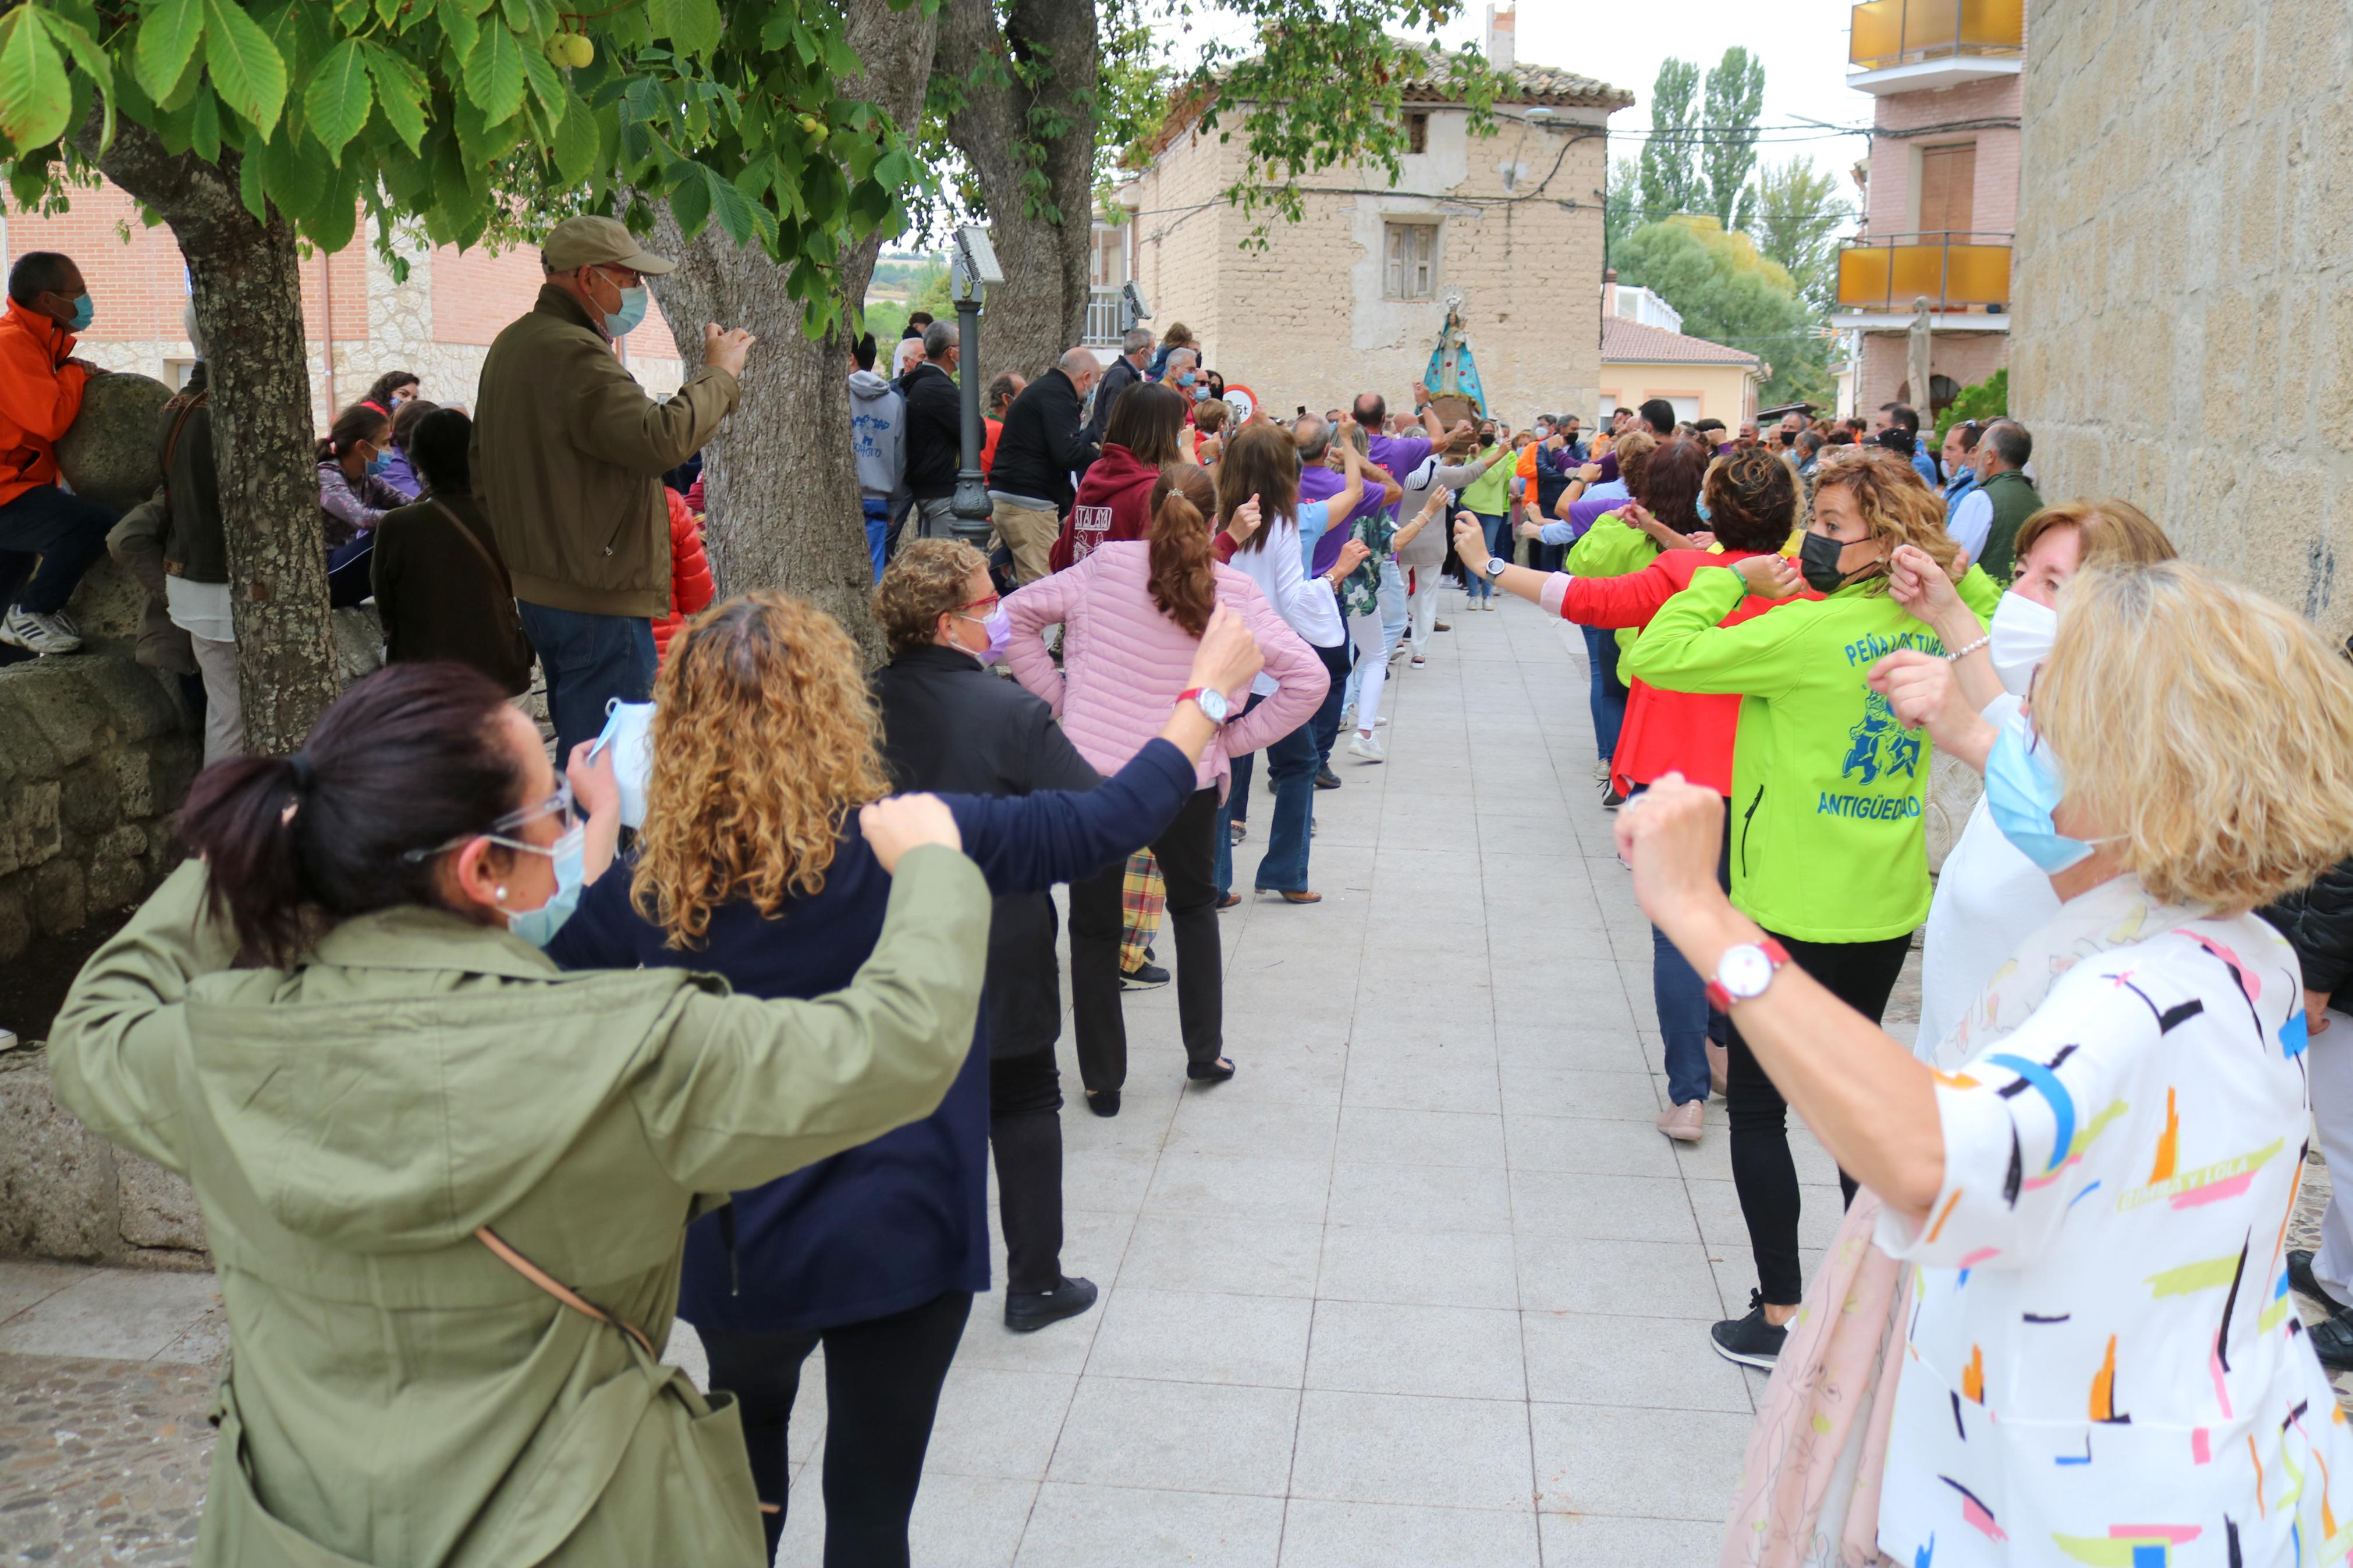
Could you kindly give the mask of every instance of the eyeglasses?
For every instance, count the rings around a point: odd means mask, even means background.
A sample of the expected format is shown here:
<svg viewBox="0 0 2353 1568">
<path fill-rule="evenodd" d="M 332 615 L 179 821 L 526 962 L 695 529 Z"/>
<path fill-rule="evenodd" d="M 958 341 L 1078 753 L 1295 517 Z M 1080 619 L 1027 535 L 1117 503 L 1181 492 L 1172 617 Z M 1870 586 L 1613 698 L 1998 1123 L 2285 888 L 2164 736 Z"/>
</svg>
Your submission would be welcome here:
<svg viewBox="0 0 2353 1568">
<path fill-rule="evenodd" d="M 987 596 L 955 606 L 955 614 L 975 610 L 992 611 L 1001 603 L 1001 595 L 992 593 Z"/>
<path fill-rule="evenodd" d="M 477 833 L 462 833 L 435 847 L 406 850 L 401 858 L 406 864 L 417 864 L 451 850 L 479 837 L 510 848 L 536 851 L 542 847 L 521 840 L 513 835 L 531 823 L 554 816 L 559 834 L 569 830 L 577 820 L 572 788 L 567 779 L 562 781 L 551 795 L 497 818 L 488 828 Z"/>
</svg>

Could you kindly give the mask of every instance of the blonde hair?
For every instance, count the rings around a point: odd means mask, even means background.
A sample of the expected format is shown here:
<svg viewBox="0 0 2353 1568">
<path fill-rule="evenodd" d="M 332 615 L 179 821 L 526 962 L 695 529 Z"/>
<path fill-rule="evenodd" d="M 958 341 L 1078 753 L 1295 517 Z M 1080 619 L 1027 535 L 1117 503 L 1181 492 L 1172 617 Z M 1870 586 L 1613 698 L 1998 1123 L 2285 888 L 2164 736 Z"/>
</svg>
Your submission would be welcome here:
<svg viewBox="0 0 2353 1568">
<path fill-rule="evenodd" d="M 2165 532 L 2135 504 L 2116 498 L 2063 502 L 2042 508 L 2023 521 L 2013 542 L 2014 556 L 2021 562 L 2038 542 L 2058 527 L 2073 525 L 2079 530 L 2079 567 L 2150 564 L 2177 558 L 2177 552 Z"/>
<path fill-rule="evenodd" d="M 959 610 L 966 602 L 966 587 L 973 574 L 987 572 L 986 558 L 972 545 L 956 540 L 929 539 L 908 542 L 891 561 L 871 597 L 871 614 L 893 655 L 932 644 L 940 615 Z"/>
<path fill-rule="evenodd" d="M 2052 647 L 2034 684 L 2031 716 L 2062 767 L 2067 796 L 2087 811 L 2101 832 L 2121 836 L 2124 861 L 2151 894 L 2168 901 L 2200 901 L 2233 913 L 2269 902 L 2353 853 L 2353 668 L 2306 621 L 2263 597 L 2182 561 L 2085 569 L 2070 580 Z"/>
<path fill-rule="evenodd" d="M 1949 570 L 1960 549 L 1947 531 L 1945 507 L 1941 496 L 1932 491 L 1905 458 L 1884 447 L 1865 446 L 1833 465 L 1818 466 L 1812 510 L 1819 510 L 1821 493 L 1834 489 L 1850 491 L 1873 539 L 1886 542 L 1890 555 L 1898 545 L 1912 544 L 1929 555 L 1940 569 Z M 1867 591 L 1877 594 L 1887 592 L 1884 575 L 1873 582 Z"/>
<path fill-rule="evenodd" d="M 651 735 L 653 763 L 630 894 L 640 915 L 664 929 L 668 947 L 699 945 L 716 906 L 741 898 L 773 917 L 788 897 L 819 893 L 849 812 L 889 793 L 879 750 L 880 726 L 853 642 L 832 617 L 798 598 L 764 588 L 729 600 L 694 618 L 674 637 L 657 680 Z"/>
</svg>

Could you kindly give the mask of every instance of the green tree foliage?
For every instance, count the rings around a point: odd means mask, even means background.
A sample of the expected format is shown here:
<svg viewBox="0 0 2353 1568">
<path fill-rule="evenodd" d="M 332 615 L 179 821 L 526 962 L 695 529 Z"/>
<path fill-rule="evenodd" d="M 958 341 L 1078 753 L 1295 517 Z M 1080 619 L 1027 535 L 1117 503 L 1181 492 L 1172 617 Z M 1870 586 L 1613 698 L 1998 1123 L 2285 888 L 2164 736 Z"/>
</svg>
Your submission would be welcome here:
<svg viewBox="0 0 2353 1568">
<path fill-rule="evenodd" d="M 1703 210 L 1705 194 L 1695 163 L 1698 139 L 1696 95 L 1701 77 L 1697 65 L 1671 57 L 1662 61 L 1654 82 L 1651 105 L 1651 132 L 1641 152 L 1639 168 L 1640 211 L 1642 223 L 1655 223 L 1683 213 Z"/>
<path fill-rule="evenodd" d="M 1963 419 L 1975 419 L 1981 423 L 2008 415 L 2007 367 L 1993 373 L 1986 381 L 1965 387 L 1938 416 L 1936 425 L 1936 437 L 1940 443 L 1952 426 Z"/>
<path fill-rule="evenodd" d="M 1749 228 L 1762 255 L 1782 266 L 1793 280 L 1799 299 L 1817 312 L 1827 312 L 1834 302 L 1839 237 L 1854 217 L 1854 210 L 1844 196 L 1838 174 L 1817 165 L 1810 157 L 1793 157 L 1783 163 L 1765 165 L 1757 174 L 1756 213 Z"/>
<path fill-rule="evenodd" d="M 1625 239 L 1645 221 L 1641 207 L 1641 175 L 1639 163 L 1634 156 L 1621 155 L 1610 160 L 1608 169 L 1605 195 L 1606 254 L 1613 258 Z"/>
<path fill-rule="evenodd" d="M 246 207 L 260 221 L 273 206 L 309 241 L 332 251 L 349 243 L 364 207 L 389 265 L 406 270 L 390 245 L 396 222 L 415 218 L 431 240 L 462 245 L 526 238 L 565 210 L 617 211 L 645 227 L 650 199 L 664 199 L 689 237 L 712 224 L 787 268 L 808 329 L 818 331 L 838 307 L 836 266 L 847 242 L 904 221 L 904 194 L 923 178 L 895 127 L 866 103 L 839 97 L 837 81 L 860 70 L 833 7 L 818 0 L 722 6 L 718 0 L 624 0 L 585 18 L 545 0 L 152 0 L 103 12 L 90 0 L 25 0 L 0 16 L 0 156 L 17 200 L 29 205 L 87 167 L 69 136 L 96 105 L 110 141 L 118 113 L 154 132 L 169 151 L 236 171 Z"/>
<path fill-rule="evenodd" d="M 1683 314 L 1684 333 L 1757 354 L 1771 367 L 1761 392 L 1767 404 L 1799 399 L 1826 403 L 1828 343 L 1814 314 L 1798 297 L 1788 270 L 1761 254 L 1747 235 L 1725 232 L 1710 216 L 1682 216 L 1638 228 L 1613 259 L 1622 284 L 1649 287 Z"/>
<path fill-rule="evenodd" d="M 1705 210 L 1714 213 L 1724 230 L 1748 230 L 1757 198 L 1747 181 L 1757 162 L 1755 148 L 1765 83 L 1764 63 L 1740 46 L 1727 48 L 1718 65 L 1707 73 L 1704 89 L 1704 140 L 1699 153 L 1706 196 Z"/>
</svg>

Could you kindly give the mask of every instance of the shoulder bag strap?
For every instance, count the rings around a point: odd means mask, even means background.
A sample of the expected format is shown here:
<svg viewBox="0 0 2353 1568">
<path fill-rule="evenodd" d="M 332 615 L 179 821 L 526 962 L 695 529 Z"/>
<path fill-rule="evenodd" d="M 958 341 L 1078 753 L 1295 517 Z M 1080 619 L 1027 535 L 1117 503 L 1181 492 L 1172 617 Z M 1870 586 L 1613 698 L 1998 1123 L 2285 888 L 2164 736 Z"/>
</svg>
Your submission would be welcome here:
<svg viewBox="0 0 2353 1568">
<path fill-rule="evenodd" d="M 651 1360 L 659 1361 L 659 1355 L 647 1335 L 638 1327 L 614 1316 L 592 1303 L 550 1276 L 498 1237 L 487 1225 L 472 1233 L 492 1253 L 529 1281 L 566 1307 L 600 1322 L 620 1329 L 642 1349 Z"/>
</svg>

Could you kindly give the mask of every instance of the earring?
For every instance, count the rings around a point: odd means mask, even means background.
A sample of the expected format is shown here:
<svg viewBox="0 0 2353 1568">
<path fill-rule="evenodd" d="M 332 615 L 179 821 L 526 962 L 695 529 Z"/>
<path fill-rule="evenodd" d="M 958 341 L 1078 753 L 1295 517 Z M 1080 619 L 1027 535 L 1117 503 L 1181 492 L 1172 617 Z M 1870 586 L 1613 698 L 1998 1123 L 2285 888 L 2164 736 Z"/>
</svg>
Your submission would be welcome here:
<svg viewBox="0 0 2353 1568">
<path fill-rule="evenodd" d="M 508 890 L 503 884 L 495 886 L 494 890 L 494 900 L 501 904 L 508 894 Z"/>
</svg>

